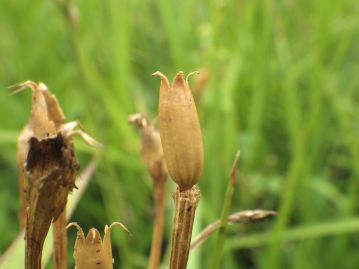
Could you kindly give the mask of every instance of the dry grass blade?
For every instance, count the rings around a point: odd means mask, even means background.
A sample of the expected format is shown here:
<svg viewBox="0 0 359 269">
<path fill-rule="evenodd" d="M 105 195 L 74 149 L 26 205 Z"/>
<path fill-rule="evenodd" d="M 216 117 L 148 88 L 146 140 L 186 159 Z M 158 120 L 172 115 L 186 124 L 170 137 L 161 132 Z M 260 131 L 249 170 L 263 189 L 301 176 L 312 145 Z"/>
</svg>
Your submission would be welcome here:
<svg viewBox="0 0 359 269">
<path fill-rule="evenodd" d="M 247 222 L 260 221 L 278 214 L 274 211 L 258 210 L 245 210 L 247 211 L 243 211 L 237 212 L 232 214 L 227 217 L 227 224 L 235 224 Z M 196 236 L 191 245 L 191 251 L 195 249 L 205 242 L 214 232 L 218 231 L 221 226 L 221 222 L 222 221 L 218 220 L 211 224 L 206 227 L 201 233 Z"/>
</svg>

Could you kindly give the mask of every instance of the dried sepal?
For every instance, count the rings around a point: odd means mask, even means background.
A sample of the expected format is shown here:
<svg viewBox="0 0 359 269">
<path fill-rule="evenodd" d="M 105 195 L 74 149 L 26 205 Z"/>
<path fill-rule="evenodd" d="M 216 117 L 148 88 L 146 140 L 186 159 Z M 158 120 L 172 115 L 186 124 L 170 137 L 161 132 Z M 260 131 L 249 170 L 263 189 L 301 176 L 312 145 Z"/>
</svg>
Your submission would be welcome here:
<svg viewBox="0 0 359 269">
<path fill-rule="evenodd" d="M 195 103 L 189 87 L 188 80 L 191 75 L 198 72 L 193 72 L 187 75 L 186 79 L 183 78 L 183 73 L 181 70 L 175 77 L 171 87 L 166 76 L 159 72 L 152 74 L 161 78 L 159 105 L 159 123 L 161 140 L 167 167 L 172 178 L 179 186 L 181 191 L 187 190 L 197 183 L 201 173 L 203 164 L 203 148 L 201 131 Z"/>
<path fill-rule="evenodd" d="M 15 94 L 29 87 L 32 91 L 32 96 L 31 117 L 26 129 L 19 138 L 18 156 L 19 168 L 23 161 L 24 173 L 24 189 L 26 200 L 28 205 L 25 236 L 26 244 L 25 259 L 26 269 L 36 269 L 41 268 L 41 256 L 43 244 L 52 220 L 54 222 L 64 209 L 67 201 L 67 194 L 71 192 L 75 185 L 75 178 L 79 166 L 75 157 L 72 139 L 73 135 L 77 134 L 75 128 L 80 124 L 76 123 L 65 123 L 64 115 L 60 106 L 55 96 L 50 93 L 46 85 L 42 83 L 37 84 L 29 81 L 16 85 Z M 93 138 L 84 140 L 94 145 Z"/>
<path fill-rule="evenodd" d="M 109 227 L 106 225 L 104 230 L 104 234 L 103 241 L 98 230 L 94 228 L 90 229 L 86 237 L 81 227 L 76 223 L 70 223 L 66 228 L 75 227 L 77 230 L 77 236 L 74 248 L 74 254 L 73 254 L 75 261 L 76 269 L 112 269 L 114 261 L 112 257 L 112 252 L 111 241 L 110 237 L 112 228 L 116 226 L 119 226 L 128 233 L 129 233 L 128 229 L 121 223 L 117 222 L 113 222 Z"/>
<path fill-rule="evenodd" d="M 201 68 L 199 71 L 199 75 L 195 77 L 191 87 L 195 99 L 197 100 L 201 98 L 208 83 L 210 78 L 210 73 L 209 69 L 205 68 Z"/>
</svg>

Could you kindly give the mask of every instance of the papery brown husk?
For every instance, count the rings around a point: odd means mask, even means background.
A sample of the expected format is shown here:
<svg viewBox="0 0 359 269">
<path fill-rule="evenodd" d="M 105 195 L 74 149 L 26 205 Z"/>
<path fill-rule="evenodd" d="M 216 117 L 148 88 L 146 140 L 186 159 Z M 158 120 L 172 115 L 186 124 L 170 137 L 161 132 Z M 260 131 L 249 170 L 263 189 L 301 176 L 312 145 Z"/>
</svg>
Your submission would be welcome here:
<svg viewBox="0 0 359 269">
<path fill-rule="evenodd" d="M 162 73 L 158 72 L 152 74 L 160 77 L 161 81 L 159 103 L 159 123 L 161 140 L 165 158 L 169 173 L 171 177 L 177 184 L 181 191 L 187 190 L 197 183 L 201 173 L 203 165 L 203 147 L 201 130 L 195 103 L 188 84 L 188 78 L 192 73 L 187 76 L 186 80 L 183 79 L 183 73 L 181 70 L 174 79 L 171 87 L 167 78 Z"/>
<path fill-rule="evenodd" d="M 72 138 L 62 131 L 61 127 L 65 124 L 63 114 L 55 96 L 50 93 L 44 83 L 37 84 L 30 81 L 18 85 L 21 90 L 28 87 L 32 88 L 32 104 L 30 120 L 19 138 L 18 149 L 18 162 L 20 179 L 24 174 L 24 189 L 26 201 L 28 205 L 26 220 L 25 247 L 25 269 L 41 269 L 41 260 L 43 244 L 52 221 L 55 221 L 64 209 L 67 201 L 67 194 L 73 190 L 78 165 L 74 153 Z M 20 163 L 24 161 L 23 166 Z"/>
</svg>

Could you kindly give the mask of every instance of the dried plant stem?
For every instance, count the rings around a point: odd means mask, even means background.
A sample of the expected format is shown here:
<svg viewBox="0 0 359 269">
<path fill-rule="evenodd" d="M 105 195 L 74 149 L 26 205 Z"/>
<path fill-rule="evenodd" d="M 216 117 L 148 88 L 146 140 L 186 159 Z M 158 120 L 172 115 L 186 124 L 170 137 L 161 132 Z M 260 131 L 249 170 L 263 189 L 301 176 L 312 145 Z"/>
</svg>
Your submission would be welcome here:
<svg viewBox="0 0 359 269">
<path fill-rule="evenodd" d="M 64 232 L 66 227 L 67 222 L 66 219 L 66 209 L 63 209 L 65 210 L 61 213 L 56 221 L 53 225 L 54 249 L 53 262 L 54 260 L 54 269 L 67 269 L 67 234 L 68 233 Z"/>
<path fill-rule="evenodd" d="M 166 177 L 164 177 L 163 180 L 154 180 L 154 187 L 153 192 L 155 207 L 155 217 L 152 236 L 152 240 L 150 256 L 149 260 L 148 269 L 157 269 L 159 265 L 161 254 L 163 234 L 163 221 L 164 203 L 165 191 Z"/>
<path fill-rule="evenodd" d="M 28 205 L 27 204 L 24 191 L 24 178 L 23 171 L 21 171 L 19 175 L 18 181 L 19 197 L 19 211 L 18 215 L 19 221 L 19 229 L 22 230 L 25 228 L 26 222 L 26 209 Z"/>
<path fill-rule="evenodd" d="M 34 221 L 28 217 L 31 214 L 28 214 L 26 223 L 25 244 L 25 269 L 41 269 L 41 260 L 44 241 L 46 237 L 40 237 L 39 234 L 42 234 L 42 230 L 48 230 L 50 225 L 49 225 L 41 220 L 39 222 L 37 225 L 34 225 Z"/>
<path fill-rule="evenodd" d="M 187 263 L 189 254 L 192 231 L 195 214 L 196 209 L 200 198 L 200 192 L 198 188 L 194 185 L 190 190 L 180 191 L 178 187 L 173 196 L 175 203 L 175 214 L 173 223 L 172 234 L 171 259 L 170 257 L 170 269 L 184 269 L 187 267 Z"/>
<path fill-rule="evenodd" d="M 18 180 L 19 202 L 19 211 L 18 215 L 19 221 L 19 227 L 21 231 L 25 229 L 27 214 L 27 210 L 28 204 L 26 200 L 25 191 L 25 186 L 24 186 L 26 178 L 25 166 L 25 162 L 27 155 L 28 141 L 32 134 L 29 125 L 26 125 L 24 129 L 21 132 L 18 138 L 17 145 L 17 155 L 16 160 L 17 158 L 18 176 Z"/>
</svg>

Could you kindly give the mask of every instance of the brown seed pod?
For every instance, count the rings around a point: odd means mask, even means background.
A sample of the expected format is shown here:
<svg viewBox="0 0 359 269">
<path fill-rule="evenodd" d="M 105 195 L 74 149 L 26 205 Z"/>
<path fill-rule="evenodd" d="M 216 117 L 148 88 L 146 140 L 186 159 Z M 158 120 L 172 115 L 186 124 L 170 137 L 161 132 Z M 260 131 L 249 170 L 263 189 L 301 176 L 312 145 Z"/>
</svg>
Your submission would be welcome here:
<svg viewBox="0 0 359 269">
<path fill-rule="evenodd" d="M 181 70 L 174 79 L 171 87 L 166 76 L 159 72 L 152 74 L 161 78 L 160 94 L 159 101 L 159 123 L 161 140 L 167 166 L 172 179 L 177 183 L 181 191 L 189 189 L 196 184 L 200 176 L 203 164 L 203 148 L 201 130 L 196 108 L 188 83 L 188 77 L 196 72 L 193 72 L 187 75 L 186 80 L 183 79 L 183 73 Z"/>
<path fill-rule="evenodd" d="M 165 163 L 163 151 L 159 133 L 155 126 L 146 119 L 146 117 L 139 113 L 128 116 L 128 122 L 138 128 L 139 130 L 141 141 L 141 155 L 142 159 L 146 165 L 153 180 L 153 195 L 155 208 L 154 209 L 154 213 L 153 230 L 151 248 L 148 266 L 147 269 L 157 269 L 159 266 L 162 250 L 163 232 L 164 219 L 163 219 L 165 203 L 165 186 L 168 173 L 166 163 Z"/>
<path fill-rule="evenodd" d="M 41 256 L 44 241 L 49 229 L 51 222 L 56 220 L 64 209 L 67 202 L 67 194 L 71 192 L 75 185 L 75 179 L 78 168 L 78 164 L 75 157 L 72 139 L 72 135 L 79 135 L 88 143 L 95 146 L 100 146 L 97 142 L 81 130 L 74 130 L 80 124 L 77 122 L 66 123 L 61 109 L 54 95 L 49 92 L 45 84 L 41 83 L 37 84 L 30 81 L 16 85 L 17 89 L 14 93 L 21 91 L 29 87 L 32 89 L 32 99 L 31 116 L 30 121 L 20 136 L 18 146 L 18 162 L 23 162 L 23 170 L 20 168 L 20 175 L 24 173 L 24 188 L 25 196 L 28 207 L 26 221 L 26 231 L 25 238 L 26 244 L 25 259 L 26 269 L 41 269 Z"/>
<path fill-rule="evenodd" d="M 142 159 L 146 165 L 150 174 L 155 181 L 162 181 L 166 179 L 168 174 L 166 164 L 164 160 L 163 151 L 160 138 L 160 135 L 157 129 L 146 118 L 146 117 L 139 113 L 128 116 L 128 122 L 138 128 L 139 130 L 141 141 L 141 155 Z"/>
<path fill-rule="evenodd" d="M 111 241 L 110 237 L 111 231 L 114 226 L 119 226 L 123 228 L 128 234 L 129 232 L 123 224 L 118 222 L 114 222 L 108 227 L 106 224 L 104 231 L 104 237 L 102 242 L 101 237 L 97 229 L 94 228 L 90 229 L 86 237 L 81 227 L 76 223 L 70 223 L 66 228 L 76 227 L 78 231 L 73 254 L 75 261 L 76 269 L 113 269 L 113 263 Z"/>
</svg>

